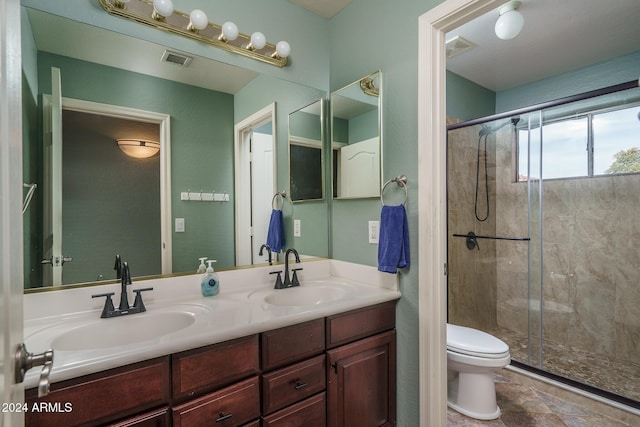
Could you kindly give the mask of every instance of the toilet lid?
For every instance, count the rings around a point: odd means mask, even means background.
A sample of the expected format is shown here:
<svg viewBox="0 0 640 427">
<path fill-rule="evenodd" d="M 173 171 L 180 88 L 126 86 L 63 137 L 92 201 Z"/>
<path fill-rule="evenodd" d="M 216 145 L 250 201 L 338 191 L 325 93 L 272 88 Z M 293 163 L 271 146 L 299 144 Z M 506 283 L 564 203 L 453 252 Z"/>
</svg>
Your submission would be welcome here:
<svg viewBox="0 0 640 427">
<path fill-rule="evenodd" d="M 475 356 L 493 358 L 505 357 L 509 352 L 509 348 L 507 344 L 492 335 L 476 329 L 455 325 L 447 324 L 447 349 L 453 352 Z"/>
</svg>

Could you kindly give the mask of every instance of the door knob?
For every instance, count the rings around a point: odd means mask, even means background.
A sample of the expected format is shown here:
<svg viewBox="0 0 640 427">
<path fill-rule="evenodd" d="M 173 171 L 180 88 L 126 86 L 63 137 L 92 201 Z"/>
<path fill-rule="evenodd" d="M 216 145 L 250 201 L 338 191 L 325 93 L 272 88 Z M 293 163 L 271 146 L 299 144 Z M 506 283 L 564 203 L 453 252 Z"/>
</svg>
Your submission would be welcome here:
<svg viewBox="0 0 640 427">
<path fill-rule="evenodd" d="M 43 366 L 38 385 L 38 397 L 45 397 L 49 392 L 49 377 L 53 362 L 54 354 L 52 348 L 40 354 L 34 354 L 28 352 L 24 343 L 18 345 L 15 357 L 15 383 L 23 383 L 26 372 L 30 369 L 37 366 Z"/>
</svg>

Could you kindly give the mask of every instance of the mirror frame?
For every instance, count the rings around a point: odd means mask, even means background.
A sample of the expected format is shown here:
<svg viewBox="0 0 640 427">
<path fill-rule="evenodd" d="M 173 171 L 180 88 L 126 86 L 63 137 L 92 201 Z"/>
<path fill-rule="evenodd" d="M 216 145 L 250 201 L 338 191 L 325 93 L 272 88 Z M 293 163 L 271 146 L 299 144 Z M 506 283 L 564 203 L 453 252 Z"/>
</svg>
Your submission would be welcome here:
<svg viewBox="0 0 640 427">
<path fill-rule="evenodd" d="M 325 150 L 325 123 L 326 119 L 325 106 L 325 99 L 321 98 L 299 109 L 289 113 L 288 118 L 288 179 L 289 187 L 288 191 L 289 197 L 292 203 L 298 203 L 312 201 L 320 201 L 325 200 L 326 195 L 325 186 L 325 163 L 326 159 Z M 318 198 L 305 198 L 295 199 L 291 184 L 292 176 L 292 158 L 291 151 L 292 145 L 310 148 L 320 148 L 320 184 L 321 196 Z M 294 135 L 292 132 L 292 116 L 297 113 L 302 112 L 308 108 L 316 105 L 319 104 L 320 112 L 319 117 L 320 139 L 316 140 L 301 136 Z M 319 147 L 316 143 L 319 142 Z"/>
<path fill-rule="evenodd" d="M 330 128 L 331 189 L 332 199 L 339 200 L 360 199 L 375 198 L 380 197 L 383 180 L 383 125 L 382 100 L 383 94 L 382 85 L 382 70 L 377 70 L 331 93 L 330 98 L 330 115 L 329 115 L 331 130 Z M 337 174 L 336 167 L 338 167 L 334 159 L 335 151 L 339 152 L 339 148 L 349 144 L 340 145 L 334 141 L 335 137 L 335 127 L 334 123 L 336 104 L 335 97 L 340 96 L 342 92 L 350 90 L 357 85 L 363 94 L 377 97 L 377 124 L 378 154 L 379 172 L 377 189 L 375 193 L 368 194 L 360 196 L 339 196 L 337 187 L 338 183 L 336 178 Z M 377 89 L 375 85 L 376 80 L 378 84 Z M 365 140 L 359 142 L 367 141 Z"/>
</svg>

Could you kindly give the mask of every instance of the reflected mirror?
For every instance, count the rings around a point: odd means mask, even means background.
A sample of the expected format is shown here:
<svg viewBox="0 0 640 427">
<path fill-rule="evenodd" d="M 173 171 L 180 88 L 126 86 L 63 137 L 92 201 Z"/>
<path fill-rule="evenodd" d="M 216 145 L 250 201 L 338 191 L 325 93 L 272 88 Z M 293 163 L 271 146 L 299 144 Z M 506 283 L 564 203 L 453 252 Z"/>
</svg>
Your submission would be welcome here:
<svg viewBox="0 0 640 427">
<path fill-rule="evenodd" d="M 381 107 L 381 72 L 378 71 L 332 93 L 330 99 L 331 121 L 332 171 L 333 198 L 343 199 L 376 197 L 380 196 L 381 180 L 382 136 L 381 127 L 382 120 Z"/>
<path fill-rule="evenodd" d="M 269 105 L 276 105 L 278 121 L 272 124 L 275 162 L 274 179 L 280 188 L 286 188 L 288 160 L 287 116 L 291 111 L 327 95 L 325 91 L 301 85 L 185 53 L 27 7 L 22 12 L 23 74 L 23 178 L 25 184 L 37 184 L 24 215 L 24 255 L 25 289 L 51 287 L 51 265 L 42 263 L 52 239 L 45 236 L 45 189 L 50 183 L 43 173 L 43 99 L 52 92 L 51 68 L 60 68 L 64 133 L 70 131 L 83 154 L 71 150 L 71 138 L 63 135 L 63 169 L 65 176 L 62 185 L 62 238 L 60 254 L 73 259 L 60 265 L 62 285 L 86 284 L 115 279 L 114 260 L 116 253 L 129 262 L 134 279 L 163 274 L 195 273 L 201 256 L 216 260 L 218 270 L 238 266 L 235 247 L 236 219 L 234 185 L 234 125 Z M 106 117 L 89 118 L 75 113 L 74 107 L 64 107 L 79 101 L 148 113 L 167 118 L 166 122 L 142 117 L 130 126 L 114 121 L 98 126 Z M 172 148 L 147 159 L 133 159 L 116 145 L 116 137 L 163 142 L 163 125 Z M 294 242 L 302 255 L 328 257 L 328 232 L 323 235 L 306 233 Z M 165 209 L 161 206 L 159 181 L 164 175 L 168 180 Z M 134 206 L 132 198 L 157 207 L 147 214 Z M 312 224 L 317 218 L 301 211 L 295 215 L 304 224 Z M 171 250 L 170 267 L 166 269 L 159 257 L 167 249 Z M 91 128 L 88 136 L 80 135 L 74 123 Z M 287 217 L 284 224 L 286 232 L 293 234 L 293 218 Z M 145 237 L 135 236 L 131 228 L 145 229 Z M 153 177 L 136 175 L 148 166 Z M 166 163 L 159 158 L 164 154 L 170 157 Z M 161 227 L 166 227 L 166 236 L 161 237 Z M 186 67 L 175 63 L 184 60 Z M 133 193 L 139 186 L 142 193 Z"/>
<path fill-rule="evenodd" d="M 319 100 L 307 106 L 289 114 L 289 171 L 290 197 L 293 202 L 299 202 L 307 200 L 320 200 L 324 198 L 323 160 L 324 156 L 323 149 L 323 100 Z"/>
</svg>

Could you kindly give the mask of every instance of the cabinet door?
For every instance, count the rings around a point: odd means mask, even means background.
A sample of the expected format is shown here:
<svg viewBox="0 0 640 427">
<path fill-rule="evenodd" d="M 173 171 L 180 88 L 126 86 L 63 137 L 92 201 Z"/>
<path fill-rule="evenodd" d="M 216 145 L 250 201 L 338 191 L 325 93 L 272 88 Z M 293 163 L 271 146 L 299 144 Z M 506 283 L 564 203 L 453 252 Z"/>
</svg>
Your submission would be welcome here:
<svg viewBox="0 0 640 427">
<path fill-rule="evenodd" d="M 335 349 L 327 352 L 328 360 L 327 374 L 328 390 L 328 426 L 335 427 L 360 426 L 364 427 L 395 426 L 396 414 L 396 338 L 395 331 L 389 331 Z"/>
<path fill-rule="evenodd" d="M 109 427 L 166 427 L 170 426 L 169 409 L 165 407 L 165 408 L 155 411 L 143 414 L 109 425 Z"/>
</svg>

